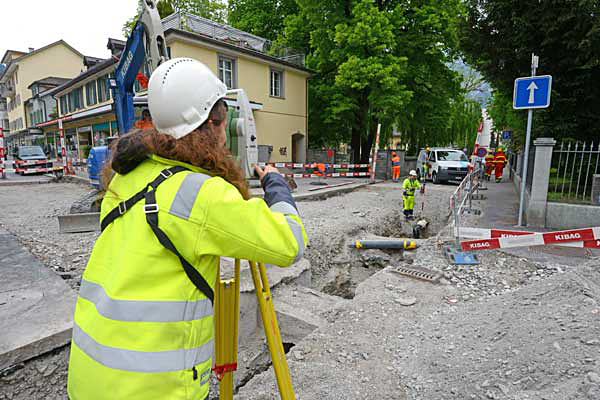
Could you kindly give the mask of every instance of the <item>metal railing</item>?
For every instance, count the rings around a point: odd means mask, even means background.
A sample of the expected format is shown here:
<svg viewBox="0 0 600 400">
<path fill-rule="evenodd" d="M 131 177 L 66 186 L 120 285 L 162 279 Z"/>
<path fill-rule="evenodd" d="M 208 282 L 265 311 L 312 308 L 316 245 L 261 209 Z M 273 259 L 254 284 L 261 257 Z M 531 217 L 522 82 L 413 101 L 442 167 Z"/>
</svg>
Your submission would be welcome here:
<svg viewBox="0 0 600 400">
<path fill-rule="evenodd" d="M 473 211 L 472 203 L 475 192 L 477 192 L 477 196 L 479 196 L 479 188 L 484 170 L 479 162 L 473 170 L 469 172 L 461 182 L 450 198 L 450 209 L 452 210 L 454 221 L 454 234 L 456 242 L 456 246 L 460 248 L 460 218 L 464 211 Z"/>
<path fill-rule="evenodd" d="M 591 199 L 593 175 L 598 173 L 599 169 L 600 153 L 600 144 L 588 144 L 584 142 L 567 143 L 563 142 L 559 146 L 555 147 L 553 151 L 548 190 L 548 201 L 556 201 L 582 203 L 590 203 Z"/>
</svg>

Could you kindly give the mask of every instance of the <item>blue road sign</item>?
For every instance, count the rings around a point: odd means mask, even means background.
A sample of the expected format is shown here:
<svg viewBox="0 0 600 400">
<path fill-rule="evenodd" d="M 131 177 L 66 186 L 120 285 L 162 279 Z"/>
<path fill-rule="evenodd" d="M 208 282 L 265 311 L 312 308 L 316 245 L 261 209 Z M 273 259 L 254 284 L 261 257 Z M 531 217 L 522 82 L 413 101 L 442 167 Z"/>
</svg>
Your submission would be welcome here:
<svg viewBox="0 0 600 400">
<path fill-rule="evenodd" d="M 542 75 L 544 76 L 527 77 L 523 77 L 515 79 L 513 98 L 513 109 L 524 109 L 547 108 L 550 103 L 552 76 L 548 75 Z"/>
<path fill-rule="evenodd" d="M 502 131 L 502 140 L 505 141 L 510 141 L 512 137 L 512 131 L 506 130 L 507 131 Z"/>
</svg>

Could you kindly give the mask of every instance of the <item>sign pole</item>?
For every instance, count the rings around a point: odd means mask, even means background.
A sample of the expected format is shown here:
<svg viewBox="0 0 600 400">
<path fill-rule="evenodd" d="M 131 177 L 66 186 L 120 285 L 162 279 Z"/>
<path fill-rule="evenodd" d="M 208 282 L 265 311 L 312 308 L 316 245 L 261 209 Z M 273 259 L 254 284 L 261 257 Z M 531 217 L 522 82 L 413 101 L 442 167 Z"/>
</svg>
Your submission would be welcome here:
<svg viewBox="0 0 600 400">
<path fill-rule="evenodd" d="M 377 129 L 376 136 L 375 145 L 371 170 L 370 182 L 372 185 L 375 181 L 375 172 L 378 154 L 379 141 L 380 137 L 380 132 L 381 124 L 378 124 Z"/>
<path fill-rule="evenodd" d="M 526 133 L 525 150 L 525 154 L 521 184 L 520 201 L 519 206 L 518 225 L 523 227 L 523 221 L 524 203 L 527 177 L 529 152 L 532 121 L 533 110 L 531 108 L 528 110 L 527 129 Z M 538 64 L 538 57 L 532 52 L 531 75 L 534 78 L 536 71 Z"/>
<path fill-rule="evenodd" d="M 5 179 L 6 179 L 5 165 L 4 162 L 5 155 L 4 140 L 3 128 L 4 127 L 0 126 L 0 178 Z"/>
</svg>

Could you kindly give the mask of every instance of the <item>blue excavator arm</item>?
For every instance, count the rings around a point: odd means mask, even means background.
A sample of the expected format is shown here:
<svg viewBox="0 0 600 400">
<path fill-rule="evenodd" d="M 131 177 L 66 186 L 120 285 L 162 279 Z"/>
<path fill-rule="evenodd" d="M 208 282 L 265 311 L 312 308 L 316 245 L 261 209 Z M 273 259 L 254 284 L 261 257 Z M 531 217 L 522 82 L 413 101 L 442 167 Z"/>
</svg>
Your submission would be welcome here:
<svg viewBox="0 0 600 400">
<path fill-rule="evenodd" d="M 135 26 L 128 39 L 110 84 L 113 93 L 114 105 L 119 135 L 127 133 L 134 127 L 134 86 L 137 75 L 145 62 L 150 73 L 163 62 L 168 59 L 162 24 L 156 6 L 156 0 L 144 0 L 142 12 Z"/>
</svg>

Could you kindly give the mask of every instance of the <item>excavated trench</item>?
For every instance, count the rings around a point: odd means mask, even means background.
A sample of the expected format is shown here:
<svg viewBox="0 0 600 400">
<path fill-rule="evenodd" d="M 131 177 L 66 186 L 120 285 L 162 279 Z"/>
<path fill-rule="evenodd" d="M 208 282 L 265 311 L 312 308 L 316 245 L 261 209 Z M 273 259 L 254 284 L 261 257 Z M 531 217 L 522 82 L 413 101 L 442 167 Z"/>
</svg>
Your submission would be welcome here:
<svg viewBox="0 0 600 400">
<path fill-rule="evenodd" d="M 356 286 L 377 272 L 389 265 L 401 265 L 413 262 L 408 256 L 409 250 L 371 249 L 366 250 L 349 247 L 358 240 L 367 239 L 376 240 L 403 239 L 410 240 L 416 238 L 425 239 L 436 234 L 434 226 L 430 225 L 424 229 L 415 229 L 417 219 L 407 222 L 400 211 L 392 211 L 374 224 L 365 224 L 341 235 L 334 242 L 324 248 L 310 249 L 306 257 L 314 264 L 318 260 L 313 260 L 317 254 L 319 259 L 323 260 L 322 253 L 327 254 L 325 273 L 313 273 L 313 280 L 317 289 L 325 293 L 347 299 L 354 299 Z"/>
<path fill-rule="evenodd" d="M 311 264 L 312 280 L 307 290 L 315 294 L 319 293 L 338 302 L 354 298 L 356 289 L 359 284 L 389 265 L 404 266 L 412 264 L 412 257 L 409 251 L 400 250 L 358 249 L 348 246 L 357 240 L 374 239 L 413 239 L 413 227 L 418 220 L 406 221 L 401 212 L 393 210 L 373 223 L 364 219 L 364 223 L 351 225 L 353 228 L 332 238 L 313 236 L 310 247 L 305 255 Z M 270 355 L 262 331 L 260 329 L 253 339 L 247 338 L 245 345 L 240 350 L 240 364 L 247 364 L 236 373 L 236 392 L 255 376 L 269 369 L 271 365 Z M 304 336 L 298 336 L 293 342 L 283 337 L 283 343 L 285 351 L 295 357 L 292 347 Z M 431 224 L 421 232 L 421 239 L 436 235 L 437 227 Z M 280 301 L 284 291 L 297 290 L 284 286 L 282 290 L 277 289 L 274 298 Z M 290 322 L 278 316 L 281 331 L 285 332 Z M 217 398 L 216 382 L 214 382 L 213 398 Z M 300 306 L 302 299 L 295 304 Z M 321 311 L 328 310 L 327 305 Z M 311 332 L 307 329 L 306 335 Z"/>
</svg>

